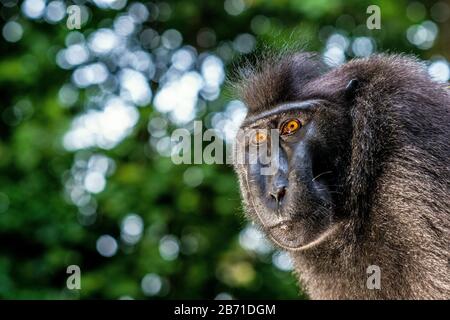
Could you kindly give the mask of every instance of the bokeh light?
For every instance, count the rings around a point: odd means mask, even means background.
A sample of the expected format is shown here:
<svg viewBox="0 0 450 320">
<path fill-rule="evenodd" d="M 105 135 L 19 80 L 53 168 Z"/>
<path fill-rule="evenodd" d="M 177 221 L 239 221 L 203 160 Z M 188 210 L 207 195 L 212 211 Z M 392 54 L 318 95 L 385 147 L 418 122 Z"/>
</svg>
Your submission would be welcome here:
<svg viewBox="0 0 450 320">
<path fill-rule="evenodd" d="M 292 260 L 290 256 L 287 252 L 282 251 L 278 251 L 273 254 L 272 259 L 274 265 L 279 269 L 283 271 L 292 271 L 293 269 L 293 265 Z"/>
<path fill-rule="evenodd" d="M 23 34 L 23 29 L 21 25 L 18 22 L 14 21 L 9 21 L 4 25 L 2 30 L 2 34 L 5 40 L 9 42 L 17 42 L 22 38 Z"/>
<path fill-rule="evenodd" d="M 97 250 L 99 254 L 105 257 L 111 257 L 115 255 L 118 249 L 118 245 L 117 242 L 112 236 L 108 235 L 102 235 L 102 236 L 98 238 L 96 245 Z"/>
<path fill-rule="evenodd" d="M 142 219 L 139 215 L 135 214 L 129 214 L 122 220 L 121 227 L 121 237 L 124 242 L 128 244 L 133 245 L 139 241 L 142 236 L 144 228 L 144 224 Z"/>
<path fill-rule="evenodd" d="M 46 5 L 44 0 L 25 0 L 22 4 L 21 8 L 22 8 L 23 13 L 28 17 L 32 19 L 37 19 L 41 17 L 44 13 L 45 11 Z"/>
<path fill-rule="evenodd" d="M 449 81 L 450 77 L 450 68 L 449 64 L 446 60 L 442 58 L 432 62 L 428 67 L 428 72 L 432 79 L 438 82 L 445 83 Z"/>
<path fill-rule="evenodd" d="M 141 287 L 144 294 L 148 296 L 152 296 L 156 295 L 161 291 L 162 287 L 162 281 L 161 277 L 156 274 L 148 274 L 143 277 L 143 278 L 141 282 Z"/>
<path fill-rule="evenodd" d="M 172 261 L 178 258 L 179 252 L 180 251 L 179 240 L 173 235 L 167 235 L 160 239 L 159 250 L 160 254 L 163 259 L 168 261 Z"/>
<path fill-rule="evenodd" d="M 46 21 L 50 23 L 55 23 L 59 22 L 65 17 L 66 13 L 66 6 L 64 2 L 62 1 L 52 1 L 50 2 L 49 2 L 46 8 L 44 16 Z"/>
<path fill-rule="evenodd" d="M 93 146 L 97 146 L 104 149 L 111 149 L 116 145 L 127 135 L 131 132 L 131 130 L 138 120 L 138 113 L 136 108 L 124 102 L 121 98 L 115 97 L 110 97 L 103 110 L 99 111 L 91 110 L 84 114 L 77 117 L 73 122 L 71 130 L 64 135 L 64 146 L 69 150 L 74 150 L 88 148 Z"/>
</svg>

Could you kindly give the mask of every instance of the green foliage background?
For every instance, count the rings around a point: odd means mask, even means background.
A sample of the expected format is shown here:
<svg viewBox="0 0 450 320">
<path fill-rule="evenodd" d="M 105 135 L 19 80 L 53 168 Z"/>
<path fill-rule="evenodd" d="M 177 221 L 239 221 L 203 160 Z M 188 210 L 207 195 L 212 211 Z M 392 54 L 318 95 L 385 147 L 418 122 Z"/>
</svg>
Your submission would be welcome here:
<svg viewBox="0 0 450 320">
<path fill-rule="evenodd" d="M 70 108 L 62 105 L 57 93 L 63 85 L 71 82 L 71 71 L 60 68 L 55 62 L 57 52 L 65 47 L 65 39 L 69 32 L 64 20 L 55 24 L 26 17 L 18 4 L 1 7 L 1 28 L 10 20 L 18 21 L 24 29 L 22 39 L 13 43 L 0 38 L 0 298 L 15 299 L 114 299 L 127 297 L 160 299 L 165 298 L 213 298 L 224 292 L 235 298 L 307 298 L 290 272 L 281 270 L 273 264 L 273 251 L 260 254 L 243 248 L 239 242 L 239 233 L 246 225 L 240 203 L 237 181 L 230 167 L 225 165 L 197 165 L 203 177 L 201 184 L 193 188 L 185 183 L 184 174 L 189 165 L 176 165 L 149 146 L 148 121 L 154 117 L 161 116 L 152 104 L 139 108 L 139 121 L 128 136 L 117 146 L 108 150 L 94 147 L 78 151 L 67 151 L 61 142 L 75 116 L 86 111 L 89 89 L 80 89 L 78 101 Z M 406 31 L 412 25 L 431 19 L 430 10 L 437 1 L 422 1 L 426 12 L 414 21 L 406 14 L 411 1 L 309 0 L 244 0 L 246 9 L 235 17 L 226 12 L 223 1 L 175 0 L 168 2 L 172 13 L 166 20 L 143 23 L 160 32 L 174 27 L 183 35 L 183 45 L 191 45 L 200 52 L 214 52 L 219 43 L 232 40 L 241 33 L 253 34 L 259 44 L 281 47 L 287 43 L 301 41 L 310 50 L 324 51 L 325 42 L 321 31 L 324 26 L 331 26 L 348 37 L 367 36 L 374 40 L 378 51 L 414 53 L 427 60 L 437 55 L 450 59 L 449 20 L 434 23 L 440 28 L 432 48 L 421 50 L 407 40 Z M 65 185 L 75 160 L 88 158 L 93 154 L 104 154 L 113 161 L 115 170 L 108 176 L 105 190 L 92 196 L 97 203 L 95 221 L 80 223 L 80 214 L 65 192 Z M 90 18 L 80 31 L 87 35 L 101 26 L 109 26 L 114 17 L 127 10 L 127 6 L 119 10 L 103 9 L 88 1 L 66 1 L 66 5 L 83 4 L 90 9 Z M 144 221 L 144 234 L 136 245 L 126 245 L 120 239 L 122 219 L 129 213 L 137 213 Z M 115 237 L 120 246 L 113 257 L 101 257 L 96 248 L 96 239 L 105 234 Z M 382 29 L 370 31 L 363 27 L 367 18 L 366 9 L 371 4 L 380 5 L 382 12 Z M 160 252 L 161 238 L 169 234 L 179 243 L 180 251 L 175 260 L 164 259 Z M 66 290 L 66 267 L 79 264 L 82 274 L 82 290 Z M 209 113 L 221 111 L 231 96 L 225 88 L 217 100 L 206 102 L 206 111 L 196 118 L 207 117 Z M 154 294 L 144 295 L 142 281 L 146 274 L 158 275 L 162 288 Z M 198 31 L 206 27 L 212 29 L 216 36 L 215 45 L 205 49 L 197 44 Z M 264 16 L 270 23 L 262 30 L 254 27 L 256 16 Z M 234 62 L 239 61 L 240 54 L 234 52 L 234 57 L 226 63 L 227 72 L 232 72 Z M 151 82 L 154 94 L 159 86 Z M 188 250 L 193 240 L 196 250 Z"/>
</svg>

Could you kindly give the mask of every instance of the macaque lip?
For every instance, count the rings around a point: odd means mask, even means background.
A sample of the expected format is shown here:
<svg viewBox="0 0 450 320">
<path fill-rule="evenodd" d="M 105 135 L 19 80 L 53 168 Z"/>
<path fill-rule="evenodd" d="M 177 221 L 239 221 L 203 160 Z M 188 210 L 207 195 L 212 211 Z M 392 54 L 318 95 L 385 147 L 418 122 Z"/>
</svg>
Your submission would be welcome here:
<svg viewBox="0 0 450 320">
<path fill-rule="evenodd" d="M 268 228 L 268 233 L 274 242 L 280 246 L 286 249 L 296 249 L 301 247 L 306 244 L 305 240 L 303 236 L 301 236 L 304 227 L 301 222 L 292 220 L 284 221 Z"/>
<path fill-rule="evenodd" d="M 279 246 L 287 250 L 296 251 L 306 249 L 313 246 L 326 238 L 329 232 L 332 228 L 326 223 L 321 226 L 307 226 L 305 220 L 300 218 L 293 217 L 288 219 L 285 219 L 269 225 L 265 224 L 265 229 L 269 237 Z"/>
<path fill-rule="evenodd" d="M 289 225 L 291 222 L 291 220 L 289 220 L 285 219 L 287 220 L 278 221 L 275 223 L 271 224 L 267 224 L 265 225 L 266 229 L 270 230 L 271 229 L 276 228 L 280 228 L 284 230 L 288 230 L 289 229 Z"/>
</svg>

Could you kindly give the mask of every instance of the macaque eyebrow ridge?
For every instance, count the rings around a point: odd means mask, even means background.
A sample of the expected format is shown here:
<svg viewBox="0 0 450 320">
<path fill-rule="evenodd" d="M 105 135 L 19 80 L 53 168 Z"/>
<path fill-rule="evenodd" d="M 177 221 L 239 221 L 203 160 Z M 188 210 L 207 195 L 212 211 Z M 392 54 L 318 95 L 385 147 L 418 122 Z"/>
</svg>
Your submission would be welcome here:
<svg viewBox="0 0 450 320">
<path fill-rule="evenodd" d="M 255 116 L 249 117 L 243 122 L 242 127 L 245 127 L 259 120 L 279 114 L 284 112 L 288 112 L 296 110 L 307 110 L 319 104 L 324 102 L 324 100 L 316 99 L 307 100 L 298 102 L 293 102 L 281 104 L 277 106 L 270 110 L 261 113 Z"/>
</svg>

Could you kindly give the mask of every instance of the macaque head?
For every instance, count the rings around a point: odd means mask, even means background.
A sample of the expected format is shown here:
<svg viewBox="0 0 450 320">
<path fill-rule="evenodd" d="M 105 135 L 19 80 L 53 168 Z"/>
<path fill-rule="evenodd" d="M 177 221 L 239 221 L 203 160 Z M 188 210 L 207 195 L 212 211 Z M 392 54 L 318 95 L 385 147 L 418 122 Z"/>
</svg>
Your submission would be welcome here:
<svg viewBox="0 0 450 320">
<path fill-rule="evenodd" d="M 338 86 L 332 94 L 320 94 L 318 87 L 326 84 L 326 79 L 321 80 L 321 71 L 325 68 L 307 54 L 286 57 L 277 64 L 270 64 L 247 80 L 247 85 L 244 90 L 244 99 L 249 107 L 249 112 L 241 127 L 241 132 L 236 139 L 235 150 L 242 161 L 236 161 L 235 168 L 239 178 L 247 213 L 264 231 L 274 242 L 285 249 L 298 250 L 313 244 L 332 230 L 338 221 L 345 218 L 341 211 L 346 183 L 345 179 L 349 166 L 349 153 L 351 141 L 351 122 L 346 102 L 357 84 L 356 80 L 348 80 L 342 88 Z M 252 97 L 252 92 L 261 96 Z"/>
</svg>

